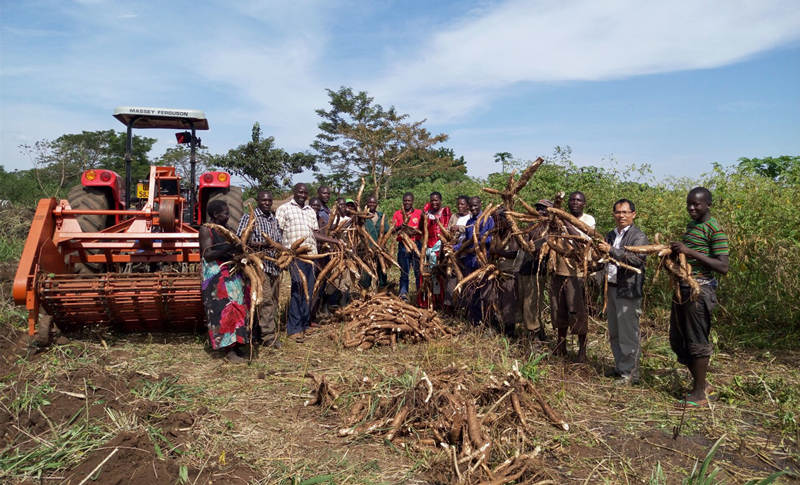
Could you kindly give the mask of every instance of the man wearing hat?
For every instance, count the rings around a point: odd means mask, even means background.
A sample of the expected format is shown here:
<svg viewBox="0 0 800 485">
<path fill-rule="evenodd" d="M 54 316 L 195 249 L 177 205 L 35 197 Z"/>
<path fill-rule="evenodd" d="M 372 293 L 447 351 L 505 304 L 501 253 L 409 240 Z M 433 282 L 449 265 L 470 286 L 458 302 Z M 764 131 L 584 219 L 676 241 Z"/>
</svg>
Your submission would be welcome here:
<svg viewBox="0 0 800 485">
<path fill-rule="evenodd" d="M 547 337 L 544 324 L 542 320 L 542 312 L 545 300 L 546 277 L 546 261 L 540 261 L 540 251 L 544 238 L 539 241 L 530 241 L 536 243 L 536 251 L 532 253 L 521 251 L 519 256 L 523 258 L 518 275 L 519 295 L 522 302 L 522 317 L 525 327 L 541 341 L 545 341 Z M 553 207 L 553 203 L 546 199 L 540 199 L 534 206 L 541 216 L 547 216 L 547 207 Z M 529 232 L 527 237 L 532 237 Z"/>
</svg>

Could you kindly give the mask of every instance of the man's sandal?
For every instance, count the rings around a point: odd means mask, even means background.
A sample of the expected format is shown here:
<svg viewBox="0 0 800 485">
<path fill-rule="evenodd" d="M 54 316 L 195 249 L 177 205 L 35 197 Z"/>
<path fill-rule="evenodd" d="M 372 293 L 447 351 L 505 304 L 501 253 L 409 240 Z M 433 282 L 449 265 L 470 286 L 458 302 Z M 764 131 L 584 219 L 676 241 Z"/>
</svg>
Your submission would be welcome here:
<svg viewBox="0 0 800 485">
<path fill-rule="evenodd" d="M 678 410 L 683 410 L 684 408 L 688 410 L 708 408 L 708 399 L 701 399 L 694 401 L 683 399 L 676 401 L 674 408 Z"/>
</svg>

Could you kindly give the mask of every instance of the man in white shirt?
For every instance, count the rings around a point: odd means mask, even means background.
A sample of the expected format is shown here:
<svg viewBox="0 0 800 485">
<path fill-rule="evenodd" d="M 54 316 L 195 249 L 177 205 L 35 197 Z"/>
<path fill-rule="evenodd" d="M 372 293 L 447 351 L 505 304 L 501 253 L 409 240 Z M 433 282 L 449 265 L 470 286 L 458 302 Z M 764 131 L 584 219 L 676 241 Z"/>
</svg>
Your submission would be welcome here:
<svg viewBox="0 0 800 485">
<path fill-rule="evenodd" d="M 301 246 L 309 247 L 309 254 L 317 254 L 317 240 L 339 245 L 340 241 L 330 238 L 320 233 L 315 210 L 307 203 L 308 191 L 306 184 L 298 183 L 293 187 L 293 198 L 278 208 L 275 215 L 282 234 L 282 244 L 286 247 L 290 247 L 296 240 L 302 240 Z M 310 302 L 306 296 L 306 292 L 300 274 L 304 275 L 309 298 L 313 293 L 315 278 L 312 264 L 296 260 L 289 267 L 291 282 L 291 292 L 290 303 L 287 315 L 287 335 L 294 335 L 297 342 L 301 344 L 311 324 L 310 317 Z"/>
<path fill-rule="evenodd" d="M 600 249 L 608 252 L 616 260 L 627 265 L 640 269 L 641 273 L 609 263 L 606 267 L 608 286 L 606 306 L 611 349 L 614 357 L 615 367 L 607 376 L 617 376 L 617 384 L 628 385 L 638 382 L 639 374 L 640 334 L 639 327 L 646 255 L 633 253 L 624 249 L 627 246 L 639 246 L 649 244 L 647 237 L 633 222 L 636 216 L 634 203 L 627 199 L 620 199 L 613 205 L 613 214 L 617 227 L 608 233 L 605 242 L 598 245 Z"/>
</svg>

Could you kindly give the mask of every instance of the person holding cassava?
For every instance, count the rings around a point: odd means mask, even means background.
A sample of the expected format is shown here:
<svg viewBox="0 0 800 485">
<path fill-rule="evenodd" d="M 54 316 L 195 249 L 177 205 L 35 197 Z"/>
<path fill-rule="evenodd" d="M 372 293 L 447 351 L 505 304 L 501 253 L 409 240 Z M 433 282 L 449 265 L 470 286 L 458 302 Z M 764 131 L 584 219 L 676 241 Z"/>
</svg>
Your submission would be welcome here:
<svg viewBox="0 0 800 485">
<path fill-rule="evenodd" d="M 216 351 L 225 352 L 225 358 L 231 362 L 237 363 L 246 362 L 244 346 L 249 343 L 250 335 L 248 323 L 250 300 L 250 291 L 247 281 L 240 272 L 232 273 L 228 263 L 235 255 L 236 248 L 223 237 L 217 230 L 204 225 L 199 228 L 199 242 L 201 255 L 202 299 L 207 321 L 209 338 L 212 349 Z M 223 200 L 210 201 L 206 209 L 211 222 L 219 226 L 225 227 L 229 218 L 229 207 Z"/>
<path fill-rule="evenodd" d="M 688 285 L 680 284 L 680 300 L 673 299 L 670 318 L 670 344 L 680 363 L 687 366 L 693 378 L 693 387 L 687 396 L 676 403 L 676 407 L 697 408 L 708 406 L 709 388 L 706 378 L 710 358 L 713 348 L 709 338 L 713 310 L 717 304 L 716 290 L 718 283 L 715 277 L 715 272 L 725 276 L 729 269 L 729 252 L 728 237 L 716 219 L 711 215 L 712 193 L 704 187 L 695 187 L 688 193 L 686 201 L 687 211 L 692 220 L 688 224 L 681 242 L 672 242 L 670 248 L 674 254 L 684 254 L 691 269 L 692 278 L 700 285 L 700 294 L 696 299 L 691 299 L 691 289 Z"/>
<path fill-rule="evenodd" d="M 570 263 L 567 258 L 559 255 L 556 259 L 555 271 L 551 279 L 551 306 L 556 319 L 553 323 L 559 337 L 553 354 L 567 356 L 567 335 L 568 331 L 578 336 L 579 347 L 576 362 L 583 363 L 587 362 L 586 346 L 588 327 L 588 317 L 587 302 L 585 296 L 585 283 L 582 268 Z M 578 190 L 570 194 L 568 201 L 569 210 L 572 215 L 591 228 L 595 229 L 595 221 L 594 217 L 584 212 L 586 201 L 585 195 Z M 567 229 L 571 235 L 580 236 L 588 242 L 590 238 L 584 233 L 568 224 Z"/>
<path fill-rule="evenodd" d="M 599 248 L 612 256 L 615 260 L 629 266 L 624 268 L 612 262 L 608 263 L 605 268 L 607 280 L 606 304 L 610 342 L 615 366 L 608 376 L 617 378 L 616 384 L 625 386 L 637 383 L 639 379 L 640 334 L 639 318 L 643 296 L 643 286 L 646 255 L 628 251 L 625 246 L 641 246 L 649 243 L 647 237 L 634 223 L 636 216 L 635 206 L 632 201 L 624 198 L 615 202 L 612 209 L 616 227 L 606 235 L 605 242 L 599 243 Z"/>
</svg>

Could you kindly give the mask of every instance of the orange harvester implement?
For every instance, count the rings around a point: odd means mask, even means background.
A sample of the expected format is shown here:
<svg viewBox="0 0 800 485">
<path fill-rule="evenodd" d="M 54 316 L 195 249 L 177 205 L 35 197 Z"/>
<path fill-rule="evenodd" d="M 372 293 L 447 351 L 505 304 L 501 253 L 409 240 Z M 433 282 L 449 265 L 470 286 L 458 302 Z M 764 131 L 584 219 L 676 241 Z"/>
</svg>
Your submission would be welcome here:
<svg viewBox="0 0 800 485">
<path fill-rule="evenodd" d="M 54 324 L 65 330 L 95 323 L 114 325 L 130 331 L 146 331 L 191 329 L 203 325 L 204 315 L 201 297 L 201 277 L 198 269 L 200 260 L 198 230 L 182 221 L 184 197 L 168 188 L 180 183 L 174 167 L 150 167 L 148 198 L 140 210 L 73 210 L 67 200 L 43 199 L 39 201 L 14 281 L 13 298 L 28 310 L 29 334 L 36 333 L 40 311 L 50 315 Z M 112 216 L 117 223 L 98 232 L 83 232 L 77 216 L 87 215 Z M 94 268 L 88 274 L 81 268 Z"/>
</svg>

